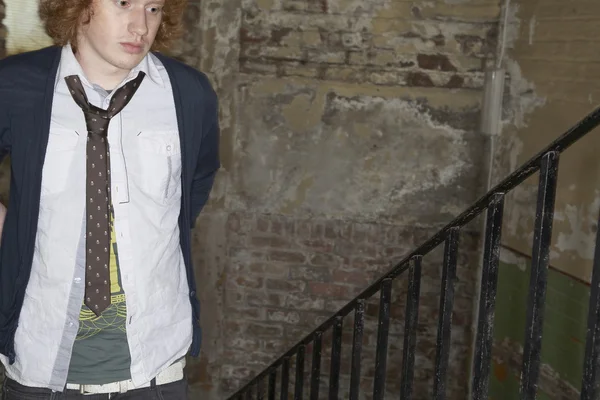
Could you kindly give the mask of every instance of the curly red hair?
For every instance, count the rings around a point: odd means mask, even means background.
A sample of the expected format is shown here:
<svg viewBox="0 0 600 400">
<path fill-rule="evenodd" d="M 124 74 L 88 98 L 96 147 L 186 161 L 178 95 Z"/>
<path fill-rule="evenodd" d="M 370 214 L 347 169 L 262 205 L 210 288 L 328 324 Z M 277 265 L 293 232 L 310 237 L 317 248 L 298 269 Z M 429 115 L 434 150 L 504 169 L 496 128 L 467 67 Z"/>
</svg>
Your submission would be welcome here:
<svg viewBox="0 0 600 400">
<path fill-rule="evenodd" d="M 39 14 L 40 18 L 44 24 L 46 32 L 53 40 L 55 44 L 62 46 L 70 43 L 74 46 L 77 42 L 77 35 L 80 21 L 83 19 L 84 23 L 88 23 L 91 17 L 91 13 L 94 0 L 40 0 L 39 9 Z M 182 31 L 182 17 L 187 5 L 187 0 L 167 0 L 164 7 L 162 21 L 153 46 L 153 50 L 163 49 L 167 48 L 170 43 L 181 35 Z"/>
</svg>

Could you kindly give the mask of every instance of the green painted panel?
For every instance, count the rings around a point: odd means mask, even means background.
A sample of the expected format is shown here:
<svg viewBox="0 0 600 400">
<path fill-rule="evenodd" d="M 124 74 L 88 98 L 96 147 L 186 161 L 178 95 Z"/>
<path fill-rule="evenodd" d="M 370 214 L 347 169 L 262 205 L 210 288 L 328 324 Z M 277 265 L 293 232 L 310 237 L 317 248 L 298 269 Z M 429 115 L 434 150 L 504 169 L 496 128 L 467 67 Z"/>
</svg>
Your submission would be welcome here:
<svg viewBox="0 0 600 400">
<path fill-rule="evenodd" d="M 505 264 L 501 263 L 499 268 L 496 310 L 494 329 L 494 336 L 495 340 L 507 338 L 520 343 L 523 343 L 526 315 L 526 307 L 528 287 L 527 286 L 528 279 L 526 274 L 515 265 Z"/>
<path fill-rule="evenodd" d="M 561 379 L 576 387 L 580 386 L 582 377 L 589 292 L 588 286 L 568 276 L 551 269 L 548 273 L 548 285 L 545 306 L 544 327 L 541 360 L 559 374 Z M 525 270 L 514 264 L 500 263 L 494 334 L 495 341 L 500 342 L 507 339 L 523 346 L 524 338 L 530 265 L 528 260 Z M 507 371 L 507 366 L 494 364 L 490 385 L 490 398 L 506 400 L 518 399 L 519 371 Z M 551 399 L 548 395 L 540 391 L 538 400 Z"/>
<path fill-rule="evenodd" d="M 519 377 L 514 371 L 510 371 L 505 364 L 492 364 L 492 375 L 490 381 L 488 400 L 519 400 Z"/>
</svg>

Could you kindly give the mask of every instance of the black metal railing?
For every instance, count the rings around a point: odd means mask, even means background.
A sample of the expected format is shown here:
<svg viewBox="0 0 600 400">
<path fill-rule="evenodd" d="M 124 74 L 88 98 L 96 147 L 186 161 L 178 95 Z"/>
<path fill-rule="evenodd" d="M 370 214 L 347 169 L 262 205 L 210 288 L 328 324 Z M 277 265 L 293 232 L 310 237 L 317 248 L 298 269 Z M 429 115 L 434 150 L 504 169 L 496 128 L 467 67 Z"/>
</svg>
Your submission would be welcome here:
<svg viewBox="0 0 600 400">
<path fill-rule="evenodd" d="M 345 317 L 354 311 L 354 321 L 350 369 L 349 400 L 358 400 L 361 374 L 361 358 L 366 300 L 380 292 L 375 367 L 373 385 L 373 400 L 384 399 L 390 320 L 390 305 L 393 280 L 408 270 L 408 288 L 405 316 L 400 398 L 406 400 L 412 399 L 420 290 L 422 257 L 444 242 L 444 254 L 435 357 L 433 395 L 434 400 L 445 400 L 446 392 L 459 237 L 460 229 L 487 210 L 478 320 L 472 378 L 471 398 L 475 400 L 487 399 L 490 372 L 501 235 L 505 195 L 539 170 L 539 182 L 533 242 L 531 271 L 520 387 L 520 400 L 535 400 L 540 369 L 540 360 L 544 307 L 557 182 L 559 154 L 600 124 L 600 107 L 585 118 L 510 175 L 459 216 L 398 263 L 393 268 L 299 342 L 228 399 L 277 399 L 276 380 L 280 369 L 279 399 L 287 400 L 289 395 L 290 361 L 293 356 L 296 360 L 294 400 L 303 399 L 305 350 L 312 344 L 312 367 L 310 373 L 310 400 L 318 400 L 321 376 L 322 339 L 325 332 L 332 328 L 332 344 L 329 377 L 329 399 L 338 399 L 340 386 L 342 326 Z M 583 380 L 580 400 L 599 399 L 600 323 L 600 228 L 597 235 L 590 297 Z M 268 391 L 264 391 L 264 381 L 268 377 Z"/>
</svg>

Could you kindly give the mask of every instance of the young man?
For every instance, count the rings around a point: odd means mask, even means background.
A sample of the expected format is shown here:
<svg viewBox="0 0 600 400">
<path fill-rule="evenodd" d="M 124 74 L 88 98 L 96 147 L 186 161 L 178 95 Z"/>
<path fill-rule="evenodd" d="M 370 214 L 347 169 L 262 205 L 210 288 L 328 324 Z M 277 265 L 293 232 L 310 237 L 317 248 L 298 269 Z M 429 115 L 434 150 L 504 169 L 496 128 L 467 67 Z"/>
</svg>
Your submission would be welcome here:
<svg viewBox="0 0 600 400">
<path fill-rule="evenodd" d="M 0 244 L 0 358 L 7 372 L 2 399 L 186 399 L 187 386 L 183 373 L 185 355 L 198 356 L 200 344 L 199 312 L 191 256 L 191 228 L 208 198 L 219 163 L 218 153 L 219 131 L 216 95 L 204 74 L 150 50 L 167 44 L 179 26 L 186 0 L 40 0 L 40 15 L 57 46 L 0 60 L 0 158 L 9 153 L 12 171 L 10 196 Z"/>
</svg>

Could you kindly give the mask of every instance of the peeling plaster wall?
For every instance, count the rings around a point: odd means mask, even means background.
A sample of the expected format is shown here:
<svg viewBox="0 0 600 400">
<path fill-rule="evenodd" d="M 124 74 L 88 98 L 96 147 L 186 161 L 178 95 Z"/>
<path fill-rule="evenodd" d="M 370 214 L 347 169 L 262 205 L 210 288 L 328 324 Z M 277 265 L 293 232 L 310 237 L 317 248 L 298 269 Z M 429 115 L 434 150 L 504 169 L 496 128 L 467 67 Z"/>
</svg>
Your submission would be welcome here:
<svg viewBox="0 0 600 400">
<path fill-rule="evenodd" d="M 251 209 L 258 212 L 303 215 L 324 215 L 329 217 L 371 221 L 375 220 L 430 225 L 445 222 L 464 208 L 476 195 L 473 185 L 459 182 L 477 182 L 483 138 L 472 130 L 479 99 L 471 93 L 456 93 L 450 105 L 445 99 L 443 89 L 417 90 L 398 87 L 347 87 L 333 83 L 312 81 L 304 79 L 271 79 L 259 80 L 241 88 L 240 99 L 242 105 L 240 118 L 244 120 L 244 137 L 237 156 L 238 174 L 233 178 L 237 193 L 229 194 L 230 208 Z"/>
<path fill-rule="evenodd" d="M 483 190 L 487 138 L 477 132 L 483 80 L 483 63 L 494 52 L 499 6 L 498 1 L 447 1 L 246 0 L 202 4 L 202 43 L 197 66 L 209 74 L 221 97 L 223 132 L 223 167 L 209 206 L 198 227 L 200 247 L 208 236 L 217 248 L 206 268 L 216 272 L 212 291 L 222 294 L 220 327 L 204 326 L 211 339 L 205 361 L 191 367 L 204 396 L 225 397 L 357 294 L 405 254 L 472 203 Z M 460 273 L 460 293 L 454 317 L 448 398 L 464 398 L 467 388 L 473 304 L 477 237 L 470 228 L 464 231 Z M 441 257 L 430 257 L 425 273 L 420 346 L 416 376 L 418 396 L 426 397 L 432 386 Z M 361 395 L 370 398 L 374 341 L 373 329 L 365 342 L 365 375 Z M 394 347 L 389 356 L 389 391 L 393 393 L 399 372 L 400 350 Z M 403 304 L 402 289 L 394 287 L 395 328 L 401 326 Z M 395 330 L 393 343 L 401 343 L 401 330 Z M 376 318 L 378 306 L 370 307 L 371 323 Z"/>
<path fill-rule="evenodd" d="M 558 0 L 511 0 L 507 37 L 507 91 L 503 130 L 497 141 L 493 159 L 493 181 L 497 182 L 516 169 L 565 132 L 598 106 L 600 83 L 597 72 L 598 59 L 595 38 L 600 31 L 598 20 L 600 5 L 595 2 L 580 0 L 567 2 Z M 580 394 L 590 282 L 600 200 L 600 171 L 598 159 L 600 140 L 596 129 L 561 154 L 551 252 L 542 341 L 542 360 L 538 399 L 575 399 Z M 494 335 L 493 372 L 490 393 L 494 398 L 516 398 L 523 351 L 525 314 L 539 175 L 537 174 L 507 196 L 504 220 L 502 261 L 499 287 L 497 309 L 508 311 L 510 317 L 503 320 L 501 310 Z"/>
<path fill-rule="evenodd" d="M 509 77 L 509 100 L 507 105 L 506 122 L 496 150 L 495 165 L 496 180 L 505 176 L 537 153 L 598 106 L 600 98 L 600 81 L 597 76 L 598 58 L 594 38 L 600 30 L 595 11 L 600 9 L 596 3 L 585 1 L 566 2 L 557 0 L 518 0 L 512 3 L 509 32 L 507 70 Z M 558 269 L 586 282 L 590 282 L 600 197 L 600 170 L 597 156 L 600 145 L 597 132 L 592 132 L 561 155 L 551 260 L 551 264 Z M 528 184 L 515 191 L 508 199 L 505 219 L 504 244 L 526 254 L 531 254 L 532 236 L 537 190 L 537 175 L 528 180 Z"/>
</svg>

